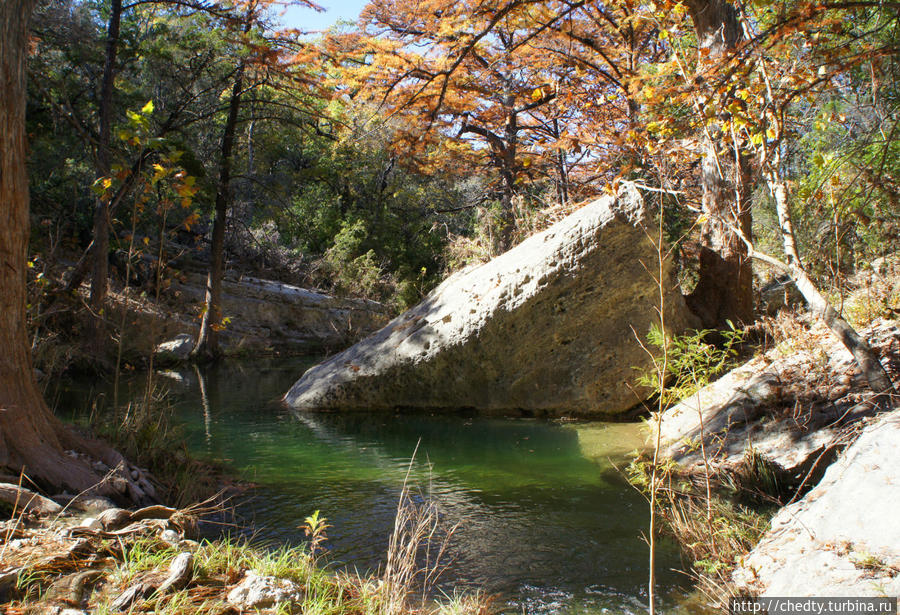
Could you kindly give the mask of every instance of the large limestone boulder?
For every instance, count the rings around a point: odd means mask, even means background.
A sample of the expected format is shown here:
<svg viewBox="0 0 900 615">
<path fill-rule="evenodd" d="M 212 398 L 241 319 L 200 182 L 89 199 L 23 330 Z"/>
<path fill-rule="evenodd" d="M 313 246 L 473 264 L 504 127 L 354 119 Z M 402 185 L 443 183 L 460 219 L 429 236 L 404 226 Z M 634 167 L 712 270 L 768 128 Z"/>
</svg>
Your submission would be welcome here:
<svg viewBox="0 0 900 615">
<path fill-rule="evenodd" d="M 870 424 L 857 439 L 826 472 L 821 482 L 800 501 L 784 508 L 772 519 L 770 531 L 745 559 L 735 574 L 735 580 L 741 591 L 755 595 L 778 596 L 900 596 L 900 525 L 897 521 L 897 511 L 900 504 L 900 459 L 896 452 L 900 443 L 900 410 L 896 410 Z"/>
<path fill-rule="evenodd" d="M 520 410 L 543 415 L 612 415 L 636 406 L 646 392 L 635 384 L 640 369 L 650 369 L 650 359 L 639 343 L 658 316 L 659 291 L 652 275 L 658 271 L 656 248 L 641 225 L 645 212 L 640 194 L 632 187 L 593 202 L 488 263 L 456 273 L 432 292 L 425 300 L 358 344 L 307 371 L 285 396 L 286 403 L 298 410 L 421 408 L 472 408 L 484 411 L 503 412 Z M 689 324 L 689 315 L 673 278 L 671 265 L 666 261 L 664 279 L 667 329 L 679 331 Z"/>
</svg>

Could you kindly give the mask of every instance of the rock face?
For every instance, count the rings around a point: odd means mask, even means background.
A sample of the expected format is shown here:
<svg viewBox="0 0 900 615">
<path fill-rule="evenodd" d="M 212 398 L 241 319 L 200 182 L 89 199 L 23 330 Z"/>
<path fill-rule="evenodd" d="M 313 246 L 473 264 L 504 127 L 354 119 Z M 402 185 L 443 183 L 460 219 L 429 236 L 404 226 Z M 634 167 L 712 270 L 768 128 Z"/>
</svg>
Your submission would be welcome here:
<svg viewBox="0 0 900 615">
<path fill-rule="evenodd" d="M 310 352 L 328 348 L 339 348 L 384 324 L 387 313 L 386 308 L 377 302 L 362 299 L 340 298 L 283 283 L 244 276 L 226 278 L 223 282 L 223 312 L 230 322 L 220 334 L 224 348 L 234 350 L 258 350 L 275 349 L 292 352 Z M 202 274 L 188 275 L 187 282 L 179 285 L 173 290 L 180 291 L 185 299 L 200 304 L 204 300 L 206 279 Z"/>
<path fill-rule="evenodd" d="M 228 319 L 227 325 L 220 331 L 220 344 L 227 354 L 250 353 L 258 354 L 274 353 L 297 354 L 317 353 L 345 348 L 360 338 L 384 325 L 388 318 L 388 309 L 378 302 L 361 299 L 335 297 L 284 283 L 231 274 L 223 282 L 223 313 Z M 190 316 L 199 310 L 205 299 L 206 274 L 187 272 L 160 295 L 160 306 L 134 309 L 135 302 L 130 302 L 128 317 L 131 327 L 124 339 L 126 350 L 140 358 L 155 353 L 159 365 L 175 365 L 187 360 L 199 329 L 199 319 Z"/>
<path fill-rule="evenodd" d="M 657 253 L 641 225 L 645 211 L 638 190 L 626 187 L 617 197 L 604 197 L 588 205 L 488 263 L 456 273 L 432 292 L 425 300 L 358 344 L 307 371 L 285 396 L 286 403 L 299 410 L 422 408 L 468 408 L 498 412 L 521 410 L 541 415 L 612 415 L 636 406 L 642 393 L 635 383 L 637 373 L 651 364 L 635 336 L 645 337 L 655 319 L 659 292 L 650 272 L 658 272 Z M 674 280 L 670 265 L 665 263 L 666 325 L 670 331 L 681 331 L 691 320 Z"/>
<path fill-rule="evenodd" d="M 871 395 L 850 354 L 821 323 L 815 322 L 809 331 L 797 336 L 791 346 L 774 348 L 741 366 L 664 412 L 661 423 L 661 440 L 664 456 L 677 462 L 687 469 L 701 470 L 703 466 L 699 443 L 702 433 L 711 466 L 728 468 L 738 465 L 751 450 L 776 464 L 794 479 L 801 480 L 814 465 L 822 471 L 833 458 L 833 451 L 844 439 L 848 425 L 874 414 L 878 407 L 867 401 Z M 900 326 L 888 320 L 879 320 L 860 332 L 886 360 L 882 361 L 893 377 L 897 350 L 900 346 Z M 701 431 L 700 410 L 704 419 Z"/>
<path fill-rule="evenodd" d="M 900 443 L 900 410 L 895 410 L 867 427 L 859 437 L 826 472 L 821 482 L 800 501 L 783 509 L 773 518 L 770 531 L 744 560 L 743 565 L 735 574 L 735 581 L 750 593 L 769 596 L 898 596 L 900 592 L 900 525 L 897 521 L 897 511 L 900 501 L 900 457 L 896 453 Z"/>
</svg>

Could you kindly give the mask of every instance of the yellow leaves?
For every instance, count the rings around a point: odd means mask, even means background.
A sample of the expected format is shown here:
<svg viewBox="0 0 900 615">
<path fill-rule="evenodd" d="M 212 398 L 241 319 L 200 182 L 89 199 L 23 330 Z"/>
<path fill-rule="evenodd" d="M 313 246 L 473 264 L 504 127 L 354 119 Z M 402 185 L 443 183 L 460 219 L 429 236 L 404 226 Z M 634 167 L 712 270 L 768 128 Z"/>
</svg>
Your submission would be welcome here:
<svg viewBox="0 0 900 615">
<path fill-rule="evenodd" d="M 182 172 L 178 178 L 182 181 L 176 186 L 176 193 L 183 198 L 189 198 L 194 196 L 199 189 L 195 184 L 196 178 L 192 176 L 187 175 Z"/>
<path fill-rule="evenodd" d="M 164 177 L 168 174 L 168 170 L 159 163 L 156 163 L 152 165 L 154 173 L 150 180 L 151 184 L 155 184 Z"/>
<path fill-rule="evenodd" d="M 531 96 L 532 101 L 536 102 L 541 100 L 544 96 L 543 89 L 539 87 L 532 91 Z"/>
<path fill-rule="evenodd" d="M 141 109 L 141 113 L 145 115 L 148 115 L 153 113 L 154 109 L 154 104 L 152 100 L 149 100 Z"/>
<path fill-rule="evenodd" d="M 186 230 L 190 230 L 192 226 L 194 226 L 199 220 L 199 213 L 193 212 L 184 220 L 183 225 Z"/>
</svg>

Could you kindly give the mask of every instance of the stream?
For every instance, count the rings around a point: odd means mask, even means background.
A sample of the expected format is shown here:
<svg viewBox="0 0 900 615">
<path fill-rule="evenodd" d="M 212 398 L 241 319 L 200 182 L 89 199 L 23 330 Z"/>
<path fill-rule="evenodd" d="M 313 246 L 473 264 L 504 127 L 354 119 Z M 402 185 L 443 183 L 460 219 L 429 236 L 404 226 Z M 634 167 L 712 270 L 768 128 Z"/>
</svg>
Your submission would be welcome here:
<svg viewBox="0 0 900 615">
<path fill-rule="evenodd" d="M 496 596 L 503 613 L 646 613 L 647 549 L 642 536 L 650 519 L 647 502 L 621 476 L 629 454 L 643 444 L 639 424 L 565 422 L 515 418 L 489 418 L 466 414 L 293 414 L 277 401 L 315 358 L 231 362 L 202 371 L 191 368 L 155 374 L 154 381 L 167 389 L 174 409 L 173 421 L 182 428 L 195 455 L 226 462 L 256 486 L 235 506 L 240 526 L 252 528 L 252 538 L 273 546 L 305 542 L 301 523 L 317 509 L 330 523 L 325 544 L 329 567 L 371 572 L 382 566 L 401 488 L 406 478 L 414 489 L 435 499 L 446 527 L 458 524 L 447 551 L 447 567 L 440 579 L 439 592 L 480 590 Z M 691 585 L 682 573 L 676 547 L 664 541 L 658 553 L 658 589 L 665 614 L 695 612 L 683 604 Z M 46 393 L 59 409 L 85 411 L 95 399 L 112 396 L 112 383 L 69 381 Z M 147 374 L 130 376 L 120 384 L 119 401 L 143 394 Z"/>
</svg>

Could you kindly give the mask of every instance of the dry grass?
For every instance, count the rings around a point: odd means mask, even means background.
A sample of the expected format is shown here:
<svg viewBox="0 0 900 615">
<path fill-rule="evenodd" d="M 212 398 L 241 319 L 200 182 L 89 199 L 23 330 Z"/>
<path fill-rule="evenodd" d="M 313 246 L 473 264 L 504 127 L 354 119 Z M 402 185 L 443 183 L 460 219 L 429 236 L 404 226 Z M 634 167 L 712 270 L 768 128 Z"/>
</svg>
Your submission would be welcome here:
<svg viewBox="0 0 900 615">
<path fill-rule="evenodd" d="M 393 531 L 389 541 L 386 564 L 380 579 L 380 615 L 398 615 L 414 608 L 414 601 L 420 609 L 426 604 L 427 598 L 446 566 L 444 559 L 448 545 L 457 525 L 443 531 L 440 523 L 441 519 L 437 503 L 434 499 L 409 486 L 409 476 L 415 457 L 414 452 L 398 501 Z"/>
</svg>

